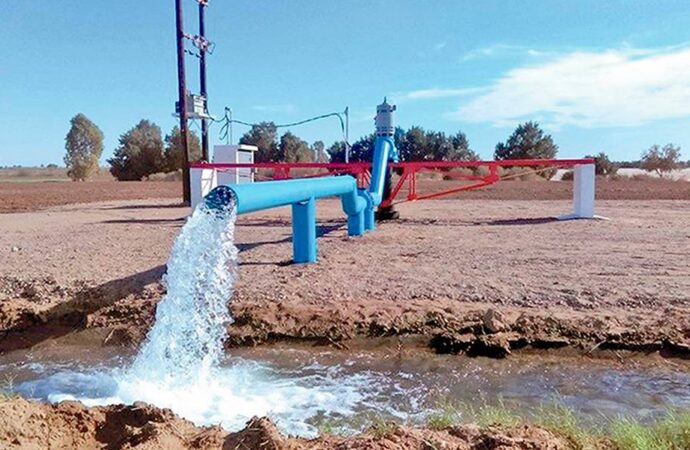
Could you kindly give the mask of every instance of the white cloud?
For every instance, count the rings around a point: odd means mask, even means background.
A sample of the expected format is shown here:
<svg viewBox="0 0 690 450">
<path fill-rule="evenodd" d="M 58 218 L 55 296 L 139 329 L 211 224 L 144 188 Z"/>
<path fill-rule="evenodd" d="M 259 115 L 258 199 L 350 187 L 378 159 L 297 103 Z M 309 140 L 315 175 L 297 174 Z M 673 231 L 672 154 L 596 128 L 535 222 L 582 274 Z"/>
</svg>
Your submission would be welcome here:
<svg viewBox="0 0 690 450">
<path fill-rule="evenodd" d="M 494 44 L 489 46 L 473 49 L 460 56 L 460 62 L 465 62 L 483 58 L 489 58 L 491 57 L 525 55 L 533 57 L 542 56 L 547 52 L 539 51 L 524 46 L 504 44 Z"/>
<path fill-rule="evenodd" d="M 514 125 L 518 121 L 535 119 L 553 127 L 572 125 L 583 127 L 635 126 L 654 121 L 690 116 L 690 46 L 660 50 L 644 50 L 628 48 L 598 52 L 573 52 L 541 64 L 524 66 L 509 71 L 491 85 L 486 87 L 486 91 L 463 104 L 450 116 L 456 119 L 475 122 L 488 122 L 498 126 Z"/>
<path fill-rule="evenodd" d="M 401 92 L 392 94 L 391 97 L 397 101 L 422 100 L 447 98 L 462 97 L 480 93 L 486 90 L 485 88 L 467 88 L 449 89 L 431 88 L 429 89 L 423 89 L 405 92 Z"/>
</svg>

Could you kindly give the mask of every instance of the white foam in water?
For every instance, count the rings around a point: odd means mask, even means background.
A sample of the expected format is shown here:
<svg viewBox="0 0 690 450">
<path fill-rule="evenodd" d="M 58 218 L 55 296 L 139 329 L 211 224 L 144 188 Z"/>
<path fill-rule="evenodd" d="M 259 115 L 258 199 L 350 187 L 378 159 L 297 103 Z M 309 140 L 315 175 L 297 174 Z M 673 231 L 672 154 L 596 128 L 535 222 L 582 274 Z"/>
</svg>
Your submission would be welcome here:
<svg viewBox="0 0 690 450">
<path fill-rule="evenodd" d="M 166 283 L 168 292 L 158 305 L 154 324 L 133 363 L 127 368 L 57 373 L 34 383 L 27 383 L 24 388 L 31 395 L 46 398 L 51 401 L 78 400 L 89 406 L 142 401 L 170 409 L 199 425 L 220 425 L 230 430 L 240 429 L 251 416 L 270 416 L 286 432 L 307 436 L 316 435 L 316 428 L 306 423 L 307 419 L 322 414 L 351 415 L 356 405 L 365 399 L 358 386 L 369 384 L 366 374 L 344 377 L 318 376 L 318 380 L 282 379 L 268 367 L 255 362 L 237 361 L 230 365 L 221 365 L 224 355 L 223 341 L 226 337 L 226 328 L 232 321 L 228 306 L 237 274 L 238 251 L 234 245 L 235 210 L 225 214 L 212 212 L 201 204 L 183 227 L 175 242 L 167 267 Z"/>
</svg>

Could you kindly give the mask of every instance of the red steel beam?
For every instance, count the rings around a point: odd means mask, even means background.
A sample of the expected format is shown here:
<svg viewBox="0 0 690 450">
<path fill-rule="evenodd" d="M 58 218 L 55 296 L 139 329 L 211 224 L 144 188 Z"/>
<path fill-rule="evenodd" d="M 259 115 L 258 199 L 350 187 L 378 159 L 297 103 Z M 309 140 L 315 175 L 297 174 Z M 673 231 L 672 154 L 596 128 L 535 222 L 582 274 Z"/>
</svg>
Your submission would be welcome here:
<svg viewBox="0 0 690 450">
<path fill-rule="evenodd" d="M 580 159 L 529 159 L 486 161 L 422 161 L 395 163 L 389 163 L 389 169 L 402 169 L 402 174 L 392 191 L 390 196 L 382 202 L 382 206 L 391 205 L 407 180 L 408 190 L 407 201 L 429 199 L 443 196 L 467 190 L 476 189 L 493 184 L 501 180 L 498 174 L 498 167 L 514 167 L 518 166 L 527 167 L 566 167 L 584 164 L 594 164 L 594 158 L 584 158 Z M 321 173 L 306 175 L 302 178 L 323 176 L 337 174 L 352 174 L 357 180 L 359 186 L 363 188 L 370 183 L 370 173 L 371 163 L 366 162 L 346 163 L 201 163 L 190 164 L 190 168 L 205 169 L 229 169 L 238 168 L 273 169 L 273 179 L 283 179 L 290 178 L 290 169 L 322 169 L 327 171 Z M 429 194 L 418 195 L 416 189 L 416 174 L 421 171 L 437 171 L 446 172 L 454 168 L 476 168 L 485 166 L 489 168 L 489 174 L 484 176 L 455 173 L 453 177 L 475 181 L 476 183 Z"/>
</svg>

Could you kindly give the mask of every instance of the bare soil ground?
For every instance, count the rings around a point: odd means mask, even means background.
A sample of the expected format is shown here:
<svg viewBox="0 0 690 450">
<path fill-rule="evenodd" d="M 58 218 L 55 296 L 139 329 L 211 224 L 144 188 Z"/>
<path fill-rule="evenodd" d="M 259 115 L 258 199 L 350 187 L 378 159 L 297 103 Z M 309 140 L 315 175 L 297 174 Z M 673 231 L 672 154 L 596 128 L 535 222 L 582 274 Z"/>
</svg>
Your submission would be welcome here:
<svg viewBox="0 0 690 450">
<path fill-rule="evenodd" d="M 76 402 L 63 402 L 57 405 L 49 405 L 31 402 L 20 398 L 0 400 L 0 446 L 4 449 L 50 449 L 54 450 L 129 449 L 145 450 L 150 449 L 180 450 L 187 449 L 248 450 L 301 450 L 358 449 L 377 450 L 450 448 L 460 450 L 482 449 L 491 450 L 557 450 L 571 448 L 566 441 L 541 428 L 525 425 L 511 428 L 491 427 L 484 429 L 469 425 L 448 427 L 440 430 L 421 429 L 393 426 L 385 432 L 372 431 L 350 438 L 326 435 L 312 440 L 288 437 L 281 434 L 270 420 L 255 418 L 249 421 L 245 429 L 231 434 L 218 427 L 198 427 L 166 410 L 139 403 L 129 406 L 120 405 L 105 407 L 87 408 Z"/>
<path fill-rule="evenodd" d="M 555 222 L 549 217 L 569 211 L 569 201 L 503 201 L 468 199 L 400 204 L 401 220 L 382 224 L 374 233 L 349 240 L 337 201 L 320 201 L 319 264 L 291 265 L 290 219 L 288 207 L 238 218 L 237 243 L 241 251 L 240 280 L 231 306 L 236 322 L 230 328 L 229 345 L 249 345 L 280 340 L 302 340 L 345 348 L 353 338 L 415 335 L 439 351 L 504 356 L 520 348 L 572 347 L 582 351 L 623 349 L 684 354 L 690 350 L 690 265 L 687 220 L 690 202 L 677 200 L 599 201 L 598 212 L 612 220 Z M 171 244 L 189 210 L 178 206 L 176 198 L 62 206 L 42 211 L 0 215 L 0 351 L 29 346 L 44 339 L 86 328 L 102 330 L 105 343 L 136 343 L 144 336 L 164 288 L 160 283 Z M 515 190 L 525 182 L 514 182 Z"/>
<path fill-rule="evenodd" d="M 181 184 L 176 182 L 153 181 L 149 182 L 119 182 L 105 178 L 96 181 L 82 182 L 35 182 L 28 178 L 21 182 L 5 182 L 0 177 L 0 213 L 38 210 L 61 205 L 119 200 L 131 200 L 152 198 L 181 198 Z M 690 200 L 690 182 L 648 178 L 642 179 L 597 180 L 597 199 L 604 200 Z M 571 198 L 572 182 L 550 182 L 539 180 L 537 181 L 506 181 L 477 190 L 461 192 L 445 198 L 470 199 L 518 200 L 566 200 Z M 450 181 L 427 179 L 422 178 L 418 182 L 417 188 L 419 193 L 430 193 L 450 189 L 459 185 L 458 181 Z M 403 189 L 398 199 L 403 200 L 407 190 Z"/>
<path fill-rule="evenodd" d="M 152 182 L 119 182 L 111 179 L 85 182 L 57 181 L 52 182 L 20 181 L 4 182 L 0 179 L 0 213 L 31 211 L 62 205 L 115 200 L 126 200 L 156 198 L 181 198 L 182 192 L 181 183 L 150 181 Z"/>
</svg>

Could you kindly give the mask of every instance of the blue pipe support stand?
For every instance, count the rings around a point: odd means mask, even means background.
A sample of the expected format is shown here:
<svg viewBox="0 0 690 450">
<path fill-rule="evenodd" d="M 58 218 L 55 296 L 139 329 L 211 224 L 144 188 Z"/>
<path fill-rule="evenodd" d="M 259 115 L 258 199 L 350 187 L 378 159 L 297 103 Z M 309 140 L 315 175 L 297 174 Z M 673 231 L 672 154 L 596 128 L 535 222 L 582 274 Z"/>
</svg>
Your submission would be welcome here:
<svg viewBox="0 0 690 450">
<path fill-rule="evenodd" d="M 292 219 L 293 241 L 293 260 L 297 263 L 306 263 L 315 262 L 317 258 L 316 225 L 316 202 L 313 197 L 305 201 L 292 204 Z"/>
<path fill-rule="evenodd" d="M 297 263 L 315 262 L 317 258 L 316 227 L 316 199 L 325 197 L 340 196 L 343 209 L 347 215 L 348 236 L 359 236 L 375 228 L 375 210 L 382 200 L 385 176 L 389 159 L 396 152 L 393 137 L 386 135 L 377 137 L 373 156 L 371 182 L 369 190 L 358 189 L 355 178 L 349 175 L 318 178 L 297 179 L 217 186 L 205 198 L 205 206 L 212 211 L 226 210 L 234 205 L 237 214 L 241 214 L 288 205 L 292 207 L 293 261 Z"/>
</svg>

